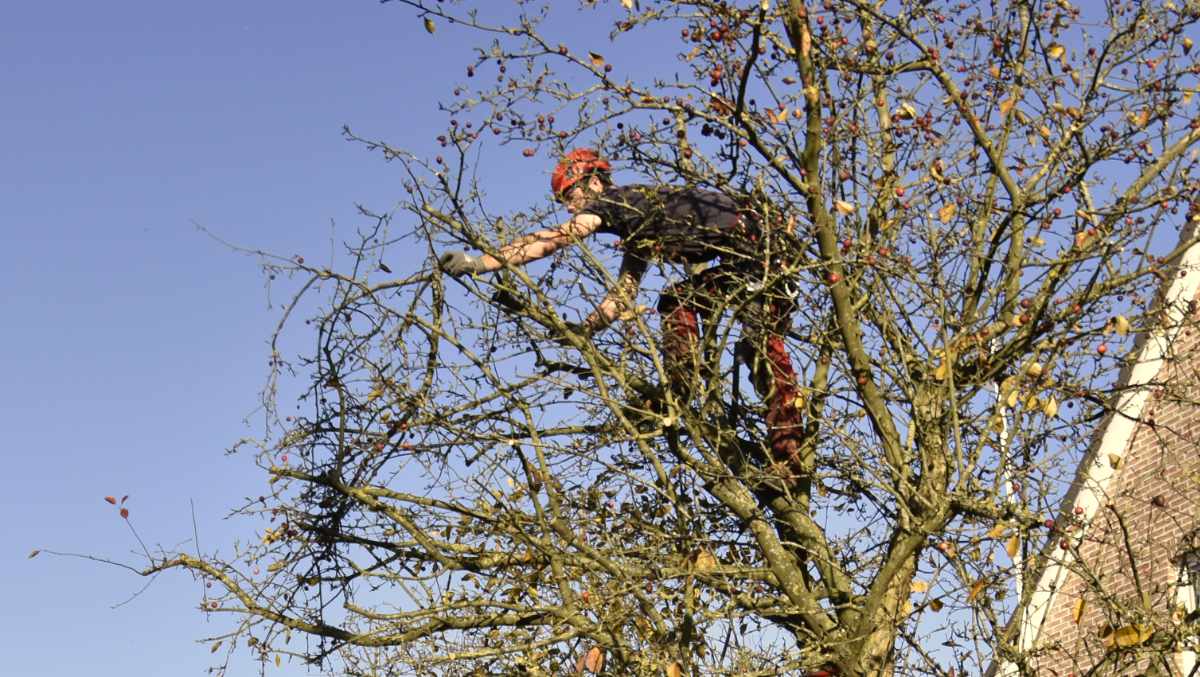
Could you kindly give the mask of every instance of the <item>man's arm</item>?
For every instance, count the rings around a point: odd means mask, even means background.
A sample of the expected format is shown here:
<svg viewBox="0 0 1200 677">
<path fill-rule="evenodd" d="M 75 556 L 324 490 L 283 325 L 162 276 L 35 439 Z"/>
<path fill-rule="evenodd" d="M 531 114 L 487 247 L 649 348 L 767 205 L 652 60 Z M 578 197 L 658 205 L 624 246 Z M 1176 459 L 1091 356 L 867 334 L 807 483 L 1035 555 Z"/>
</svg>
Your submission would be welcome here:
<svg viewBox="0 0 1200 677">
<path fill-rule="evenodd" d="M 635 300 L 646 266 L 646 262 L 626 252 L 623 259 L 616 283 L 607 293 L 604 299 L 582 324 L 590 332 L 600 331 L 608 326 L 621 316 L 622 312 L 635 307 Z"/>
<path fill-rule="evenodd" d="M 497 270 L 507 264 L 520 265 L 545 257 L 576 240 L 592 235 L 601 225 L 601 217 L 591 214 L 580 214 L 555 228 L 543 230 L 527 235 L 499 249 L 497 256 L 485 255 L 478 257 L 480 268 L 479 272 L 487 272 Z"/>
</svg>

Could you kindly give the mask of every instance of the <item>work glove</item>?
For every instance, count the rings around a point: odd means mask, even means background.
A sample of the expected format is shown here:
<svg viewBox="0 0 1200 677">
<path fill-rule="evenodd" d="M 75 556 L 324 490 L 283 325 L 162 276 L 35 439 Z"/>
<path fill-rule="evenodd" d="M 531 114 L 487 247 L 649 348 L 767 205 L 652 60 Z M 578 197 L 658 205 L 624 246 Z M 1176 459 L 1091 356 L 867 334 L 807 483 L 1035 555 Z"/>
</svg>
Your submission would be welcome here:
<svg viewBox="0 0 1200 677">
<path fill-rule="evenodd" d="M 480 257 L 470 255 L 463 251 L 451 251 L 442 254 L 439 260 L 440 267 L 447 273 L 455 277 L 467 274 L 486 273 L 486 269 Z"/>
</svg>

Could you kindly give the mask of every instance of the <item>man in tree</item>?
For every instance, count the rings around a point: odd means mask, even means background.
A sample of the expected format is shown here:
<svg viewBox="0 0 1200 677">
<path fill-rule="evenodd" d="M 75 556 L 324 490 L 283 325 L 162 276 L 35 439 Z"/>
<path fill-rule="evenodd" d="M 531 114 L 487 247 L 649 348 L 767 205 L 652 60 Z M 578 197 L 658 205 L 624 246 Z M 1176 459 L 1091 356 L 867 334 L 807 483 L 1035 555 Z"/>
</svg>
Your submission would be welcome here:
<svg viewBox="0 0 1200 677">
<path fill-rule="evenodd" d="M 488 272 L 541 259 L 570 244 L 599 232 L 619 237 L 625 252 L 617 279 L 597 308 L 576 329 L 587 335 L 604 329 L 631 307 L 648 263 L 655 260 L 691 266 L 719 262 L 662 291 L 658 304 L 664 334 L 663 347 L 673 387 L 680 391 L 698 352 L 699 316 L 714 322 L 724 308 L 732 309 L 746 331 L 737 348 L 738 357 L 750 366 L 755 388 L 765 400 L 773 461 L 793 466 L 799 422 L 797 378 L 783 340 L 796 304 L 787 282 L 800 248 L 776 216 L 763 214 L 722 193 L 694 188 L 612 185 L 610 163 L 592 149 L 576 149 L 565 155 L 552 174 L 551 189 L 573 217 L 555 228 L 538 231 L 500 248 L 496 255 L 473 256 L 461 251 L 446 252 L 439 261 L 450 275 Z"/>
</svg>

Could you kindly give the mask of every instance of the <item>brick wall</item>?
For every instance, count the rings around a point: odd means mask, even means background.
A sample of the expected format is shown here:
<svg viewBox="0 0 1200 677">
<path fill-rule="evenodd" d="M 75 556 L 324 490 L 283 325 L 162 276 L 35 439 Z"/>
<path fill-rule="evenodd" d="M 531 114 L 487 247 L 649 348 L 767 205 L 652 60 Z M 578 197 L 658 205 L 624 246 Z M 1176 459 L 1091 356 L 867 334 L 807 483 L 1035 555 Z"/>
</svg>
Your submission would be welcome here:
<svg viewBox="0 0 1200 677">
<path fill-rule="evenodd" d="M 1182 555 L 1200 524 L 1200 405 L 1200 330 L 1185 328 L 1168 344 L 1169 358 L 1152 382 L 1150 399 L 1124 448 L 1098 447 L 1093 463 L 1116 466 L 1116 474 L 1107 485 L 1094 512 L 1069 506 L 1058 526 L 1057 543 L 1050 558 L 1068 563 L 1067 572 L 1059 581 L 1039 633 L 1031 665 L 1039 675 L 1091 674 L 1132 675 L 1148 672 L 1156 662 L 1159 674 L 1178 674 L 1175 651 L 1165 649 L 1166 638 L 1182 617 L 1175 596 Z M 1101 637 L 1117 628 L 1128 648 L 1114 651 Z M 1067 556 L 1064 545 L 1074 551 Z"/>
</svg>

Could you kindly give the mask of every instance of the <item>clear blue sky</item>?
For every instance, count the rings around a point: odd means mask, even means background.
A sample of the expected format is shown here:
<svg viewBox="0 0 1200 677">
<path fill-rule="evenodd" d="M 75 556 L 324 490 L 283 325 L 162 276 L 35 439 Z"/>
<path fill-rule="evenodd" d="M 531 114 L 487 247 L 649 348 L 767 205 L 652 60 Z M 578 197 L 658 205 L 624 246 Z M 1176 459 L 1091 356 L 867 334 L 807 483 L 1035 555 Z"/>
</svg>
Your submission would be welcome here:
<svg viewBox="0 0 1200 677">
<path fill-rule="evenodd" d="M 191 500 L 205 549 L 250 533 L 254 525 L 221 519 L 243 496 L 260 494 L 265 478 L 245 456 L 223 456 L 226 446 L 261 429 L 244 423 L 266 374 L 267 338 L 279 311 L 270 309 L 255 260 L 226 251 L 195 228 L 197 223 L 236 243 L 320 261 L 330 250 L 330 221 L 353 228 L 356 202 L 386 212 L 402 194 L 399 168 L 340 138 L 341 127 L 430 154 L 445 119 L 436 106 L 462 77 L 470 43 L 445 24 L 429 37 L 409 10 L 368 0 L 212 0 L 200 4 L 125 1 L 8 3 L 0 28 L 0 148 L 0 242 L 3 324 L 0 411 L 7 482 L 0 496 L 5 526 L 0 569 L 0 632 L 4 675 L 133 676 L 203 674 L 213 657 L 195 639 L 228 626 L 195 611 L 203 590 L 184 575 L 164 576 L 132 603 L 112 610 L 143 582 L 122 571 L 78 560 L 26 555 L 36 547 L 134 560 L 135 540 L 103 496 L 128 494 L 132 521 L 147 544 L 179 545 L 192 535 Z M 491 162 L 516 165 L 495 188 L 510 204 L 544 199 L 546 168 L 520 159 L 520 148 L 492 148 Z M 398 274 L 423 264 L 397 256 L 388 262 Z M 245 654 L 231 675 L 255 674 Z M 276 674 L 303 674 L 303 668 L 286 668 Z M 516 192 L 528 177 L 539 182 Z"/>
</svg>

